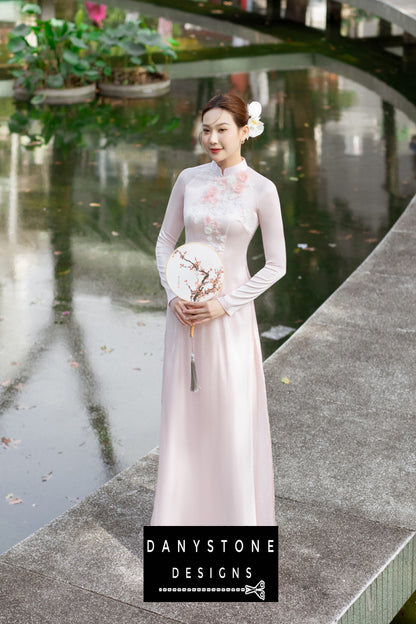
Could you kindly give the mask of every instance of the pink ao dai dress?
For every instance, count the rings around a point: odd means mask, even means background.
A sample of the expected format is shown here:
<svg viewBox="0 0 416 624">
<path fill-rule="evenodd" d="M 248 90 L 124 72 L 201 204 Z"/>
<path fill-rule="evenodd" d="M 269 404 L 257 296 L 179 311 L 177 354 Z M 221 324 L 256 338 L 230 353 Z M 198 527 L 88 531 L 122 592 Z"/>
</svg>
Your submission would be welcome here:
<svg viewBox="0 0 416 624">
<path fill-rule="evenodd" d="M 158 478 L 151 525 L 275 525 L 273 464 L 265 385 L 259 336 L 253 300 L 286 273 L 285 245 L 279 198 L 274 184 L 248 166 L 244 158 L 239 164 L 223 170 L 214 162 L 182 170 L 173 188 L 156 247 L 157 262 L 162 284 L 166 290 L 169 302 L 175 296 L 166 282 L 165 266 L 185 226 L 186 242 L 202 242 L 213 247 L 221 257 L 225 270 L 225 280 L 218 299 L 227 314 L 195 327 L 194 348 L 200 388 L 198 392 L 190 392 L 190 362 L 191 344 L 188 327 L 181 325 L 168 305 L 166 327 L 162 391 L 162 406 Z M 250 278 L 246 259 L 248 245 L 259 224 L 261 229 L 266 265 Z"/>
</svg>

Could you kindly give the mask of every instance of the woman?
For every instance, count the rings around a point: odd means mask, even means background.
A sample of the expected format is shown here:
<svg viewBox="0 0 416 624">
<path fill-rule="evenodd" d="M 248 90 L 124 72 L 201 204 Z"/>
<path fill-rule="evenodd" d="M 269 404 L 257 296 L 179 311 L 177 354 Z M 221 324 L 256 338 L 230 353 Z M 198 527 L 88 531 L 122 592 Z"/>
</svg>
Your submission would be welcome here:
<svg viewBox="0 0 416 624">
<path fill-rule="evenodd" d="M 273 469 L 270 435 L 260 343 L 253 300 L 285 274 L 285 246 L 279 199 L 273 183 L 249 167 L 241 154 L 241 147 L 247 138 L 262 133 L 261 105 L 253 102 L 248 108 L 238 96 L 229 94 L 216 96 L 209 101 L 202 113 L 202 143 L 213 162 L 181 171 L 173 188 L 156 247 L 156 256 L 161 280 L 168 297 L 163 376 L 159 471 L 151 525 L 275 525 Z M 167 284 L 165 274 L 166 264 L 184 227 L 187 242 L 202 242 L 214 247 L 224 263 L 225 281 L 219 297 L 206 302 L 186 302 L 176 297 Z M 263 268 L 250 278 L 246 261 L 247 246 L 259 224 L 261 228 L 266 262 Z M 195 325 L 194 348 L 201 388 L 196 392 L 190 392 L 190 349 L 189 328 Z"/>
</svg>

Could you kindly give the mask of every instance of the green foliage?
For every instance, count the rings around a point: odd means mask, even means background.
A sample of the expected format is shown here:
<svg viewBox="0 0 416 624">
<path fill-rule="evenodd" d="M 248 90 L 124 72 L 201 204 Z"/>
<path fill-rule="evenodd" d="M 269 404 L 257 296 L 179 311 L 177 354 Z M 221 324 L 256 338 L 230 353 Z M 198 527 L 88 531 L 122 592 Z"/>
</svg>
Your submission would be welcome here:
<svg viewBox="0 0 416 624">
<path fill-rule="evenodd" d="M 128 72 L 129 67 L 141 65 L 150 73 L 154 73 L 156 69 L 153 57 L 155 53 L 162 54 L 165 59 L 176 59 L 177 55 L 172 47 L 179 44 L 172 38 L 166 43 L 156 30 L 148 29 L 143 21 L 137 22 L 130 21 L 116 26 L 102 29 L 97 38 L 97 56 L 106 64 L 101 66 L 102 75 L 111 81 L 114 70 L 122 68 Z"/>
<path fill-rule="evenodd" d="M 35 90 L 47 87 L 56 88 L 79 86 L 93 82 L 99 79 L 111 82 L 115 71 L 124 70 L 123 83 L 130 84 L 130 80 L 134 83 L 136 78 L 131 69 L 141 65 L 147 73 L 155 73 L 156 69 L 153 54 L 163 55 L 165 60 L 177 58 L 173 48 L 179 44 L 172 38 L 166 43 L 157 32 L 148 28 L 143 22 L 129 22 L 101 29 L 83 22 L 84 13 L 81 8 L 76 14 L 74 22 L 56 19 L 44 20 L 37 19 L 34 25 L 19 24 L 11 31 L 7 48 L 13 57 L 8 61 L 19 68 L 13 71 L 17 86 L 24 86 L 29 94 L 33 95 Z M 39 14 L 37 5 L 25 4 L 24 13 Z M 40 102 L 39 97 L 33 102 Z"/>
<path fill-rule="evenodd" d="M 99 76 L 99 72 L 95 65 L 96 56 L 92 45 L 94 28 L 79 21 L 76 23 L 57 19 L 43 20 L 37 19 L 34 25 L 18 24 L 11 32 L 9 36 L 8 49 L 13 55 L 9 62 L 19 67 L 12 72 L 16 80 L 16 85 L 25 87 L 31 96 L 36 89 L 47 87 L 52 88 L 70 87 L 95 82 Z M 26 4 L 23 8 L 26 13 L 38 13 L 36 5 Z"/>
</svg>

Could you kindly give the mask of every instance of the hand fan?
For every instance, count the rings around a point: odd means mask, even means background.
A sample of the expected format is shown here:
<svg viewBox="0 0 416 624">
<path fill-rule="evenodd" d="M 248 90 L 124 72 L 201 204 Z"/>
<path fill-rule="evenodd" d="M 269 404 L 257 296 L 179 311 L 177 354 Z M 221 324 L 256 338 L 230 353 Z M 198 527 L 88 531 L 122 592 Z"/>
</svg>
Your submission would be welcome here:
<svg viewBox="0 0 416 624">
<path fill-rule="evenodd" d="M 180 298 L 187 301 L 206 301 L 216 296 L 221 289 L 224 281 L 224 268 L 220 257 L 212 247 L 202 243 L 192 242 L 180 246 L 171 254 L 166 267 L 166 276 L 169 287 Z M 197 378 L 193 345 L 194 325 L 190 327 L 191 347 L 191 392 L 199 389 Z"/>
</svg>

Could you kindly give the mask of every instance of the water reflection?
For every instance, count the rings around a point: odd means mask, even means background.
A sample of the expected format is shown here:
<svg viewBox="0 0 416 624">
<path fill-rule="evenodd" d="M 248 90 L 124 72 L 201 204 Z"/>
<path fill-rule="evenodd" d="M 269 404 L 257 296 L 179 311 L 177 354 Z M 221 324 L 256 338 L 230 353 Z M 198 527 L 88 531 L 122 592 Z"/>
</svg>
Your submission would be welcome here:
<svg viewBox="0 0 416 624">
<path fill-rule="evenodd" d="M 353 270 L 374 247 L 415 192 L 415 158 L 409 146 L 416 129 L 416 121 L 360 84 L 335 72 L 309 66 L 290 71 L 266 68 L 187 78 L 174 77 L 171 94 L 157 101 L 119 106 L 103 102 L 61 110 L 38 109 L 31 112 L 20 106 L 21 130 L 29 128 L 30 151 L 19 134 L 0 134 L 0 194 L 2 198 L 0 245 L 1 416 L 4 435 L 22 440 L 22 448 L 0 456 L 5 489 L 23 497 L 26 505 L 25 521 L 21 523 L 13 509 L 16 533 L 11 534 L 9 513 L 3 531 L 6 546 L 38 526 L 129 464 L 157 444 L 164 301 L 155 266 L 154 246 L 172 184 L 179 170 L 206 161 L 198 141 L 198 112 L 213 93 L 233 89 L 248 99 L 255 94 L 264 104 L 265 133 L 246 147 L 247 162 L 277 183 L 283 207 L 288 251 L 288 272 L 283 281 L 256 302 L 260 329 L 265 332 L 278 325 L 297 328 Z M 252 272 L 263 264 L 261 240 L 256 235 L 248 252 Z M 264 356 L 272 352 L 280 341 L 263 339 Z M 55 473 L 46 485 L 41 483 L 40 474 Z M 51 137 L 48 146 L 38 145 L 47 133 Z"/>
</svg>

